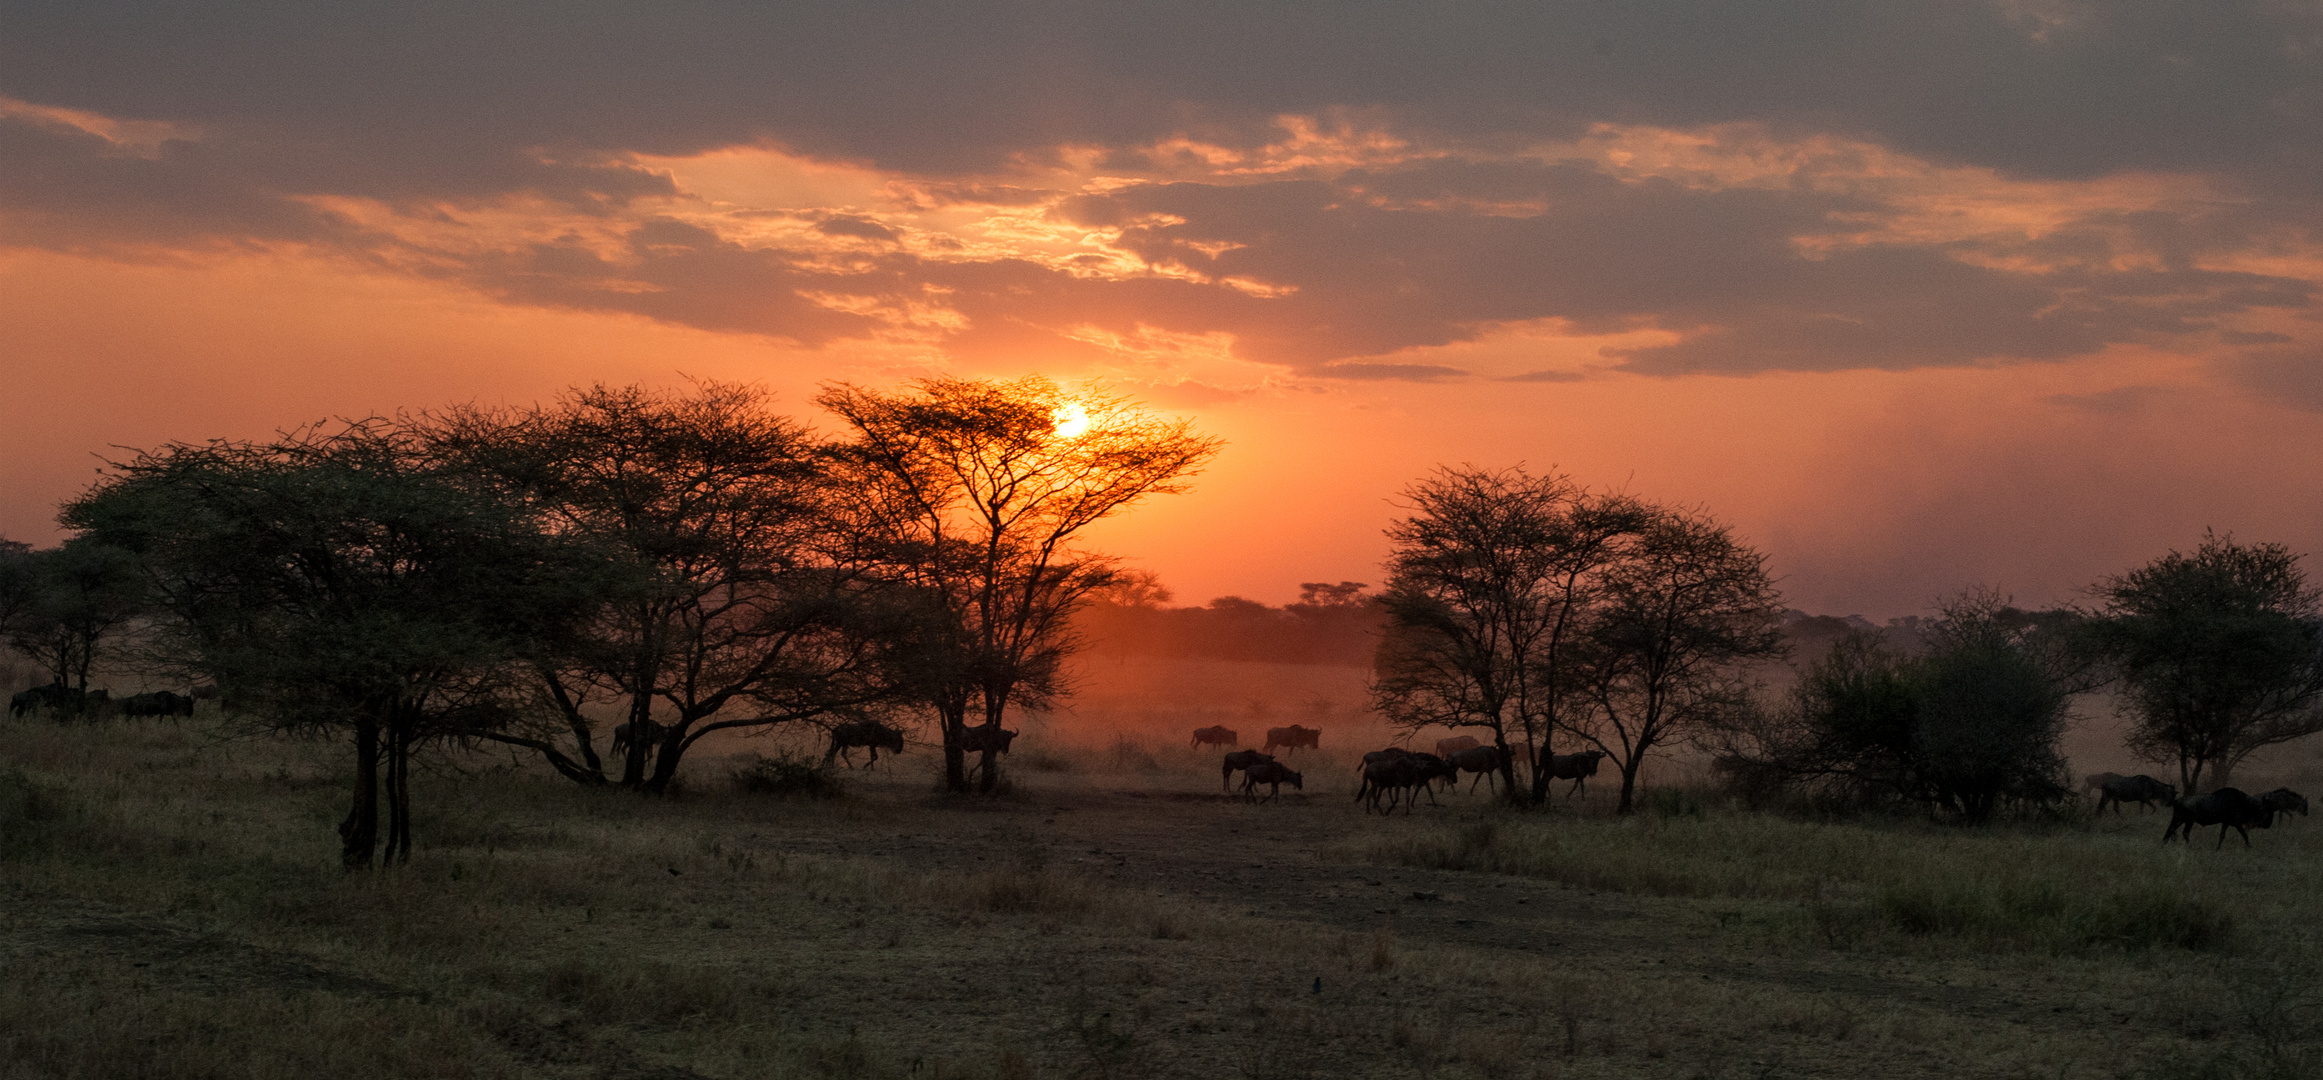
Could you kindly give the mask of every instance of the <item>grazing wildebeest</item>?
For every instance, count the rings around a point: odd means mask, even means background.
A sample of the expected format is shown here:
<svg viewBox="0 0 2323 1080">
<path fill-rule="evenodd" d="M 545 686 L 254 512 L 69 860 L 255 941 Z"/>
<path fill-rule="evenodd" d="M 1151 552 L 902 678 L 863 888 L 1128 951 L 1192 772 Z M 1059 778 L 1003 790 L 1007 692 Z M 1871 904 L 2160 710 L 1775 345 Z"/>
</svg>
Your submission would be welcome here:
<svg viewBox="0 0 2323 1080">
<path fill-rule="evenodd" d="M 1278 762 L 1271 759 L 1253 764 L 1245 770 L 1245 781 L 1242 790 L 1246 798 L 1255 799 L 1255 787 L 1260 784 L 1271 784 L 1271 790 L 1267 800 L 1277 798 L 1281 784 L 1287 782 L 1295 788 L 1303 791 L 1303 775 Z"/>
<path fill-rule="evenodd" d="M 1288 727 L 1269 729 L 1263 749 L 1269 753 L 1280 746 L 1291 751 L 1301 747 L 1319 749 L 1319 729 L 1309 729 L 1295 724 Z"/>
<path fill-rule="evenodd" d="M 164 690 L 133 695 L 123 699 L 118 705 L 119 713 L 126 717 L 162 716 L 193 716 L 194 700 L 189 696 L 183 696 Z"/>
<path fill-rule="evenodd" d="M 996 723 L 989 723 L 964 727 L 961 736 L 961 748 L 964 753 L 982 753 L 988 750 L 1002 754 L 1008 753 L 1013 739 L 1019 733 L 1015 730 L 1002 728 Z"/>
<path fill-rule="evenodd" d="M 1365 755 L 1361 765 L 1362 783 L 1356 795 L 1357 800 L 1365 802 L 1366 812 L 1391 813 L 1398 800 L 1405 802 L 1407 815 L 1416 798 L 1411 789 L 1423 783 L 1421 766 L 1412 752 L 1392 747 Z M 1383 811 L 1379 805 L 1383 795 L 1389 799 Z"/>
<path fill-rule="evenodd" d="M 2216 847 L 2222 847 L 2225 830 L 2232 826 L 2250 847 L 2247 827 L 2267 828 L 2271 826 L 2273 813 L 2261 800 L 2235 788 L 2225 787 L 2204 795 L 2172 802 L 2172 822 L 2165 833 L 2164 844 L 2180 833 L 2190 846 L 2193 827 L 2220 825 L 2219 839 Z"/>
<path fill-rule="evenodd" d="M 2178 793 L 2176 787 L 2149 776 L 2141 774 L 2127 777 L 2117 777 L 2099 786 L 2102 793 L 2097 812 L 2102 813 L 2110 805 L 2118 816 L 2122 802 L 2135 802 L 2150 809 L 2154 803 L 2170 804 L 2176 800 Z"/>
<path fill-rule="evenodd" d="M 833 726 L 830 730 L 831 746 L 826 755 L 825 768 L 836 757 L 852 769 L 851 750 L 857 747 L 868 748 L 870 756 L 866 769 L 875 766 L 880 748 L 888 749 L 892 754 L 901 754 L 906 749 L 902 732 L 871 719 Z"/>
<path fill-rule="evenodd" d="M 1568 790 L 1568 798 L 1572 797 L 1583 785 L 1586 779 L 1596 774 L 1600 761 L 1608 755 L 1603 750 L 1591 750 L 1573 754 L 1544 754 L 1549 767 L 1548 772 L 1553 779 L 1575 781 Z"/>
<path fill-rule="evenodd" d="M 1222 774 L 1222 791 L 1229 788 L 1232 774 L 1237 771 L 1247 772 L 1253 766 L 1264 763 L 1273 763 L 1277 760 L 1271 755 L 1255 750 L 1238 750 L 1224 755 Z"/>
<path fill-rule="evenodd" d="M 1460 751 L 1475 748 L 1483 745 L 1475 736 L 1461 735 L 1437 740 L 1435 753 L 1449 760 Z"/>
<path fill-rule="evenodd" d="M 2110 772 L 2100 772 L 2087 775 L 2084 781 L 2083 790 L 2085 794 L 2102 796 L 2102 790 L 2105 783 L 2123 778 L 2121 774 Z"/>
<path fill-rule="evenodd" d="M 2287 788 L 2279 788 L 2262 794 L 2257 797 L 2269 810 L 2276 814 L 2284 814 L 2295 812 L 2302 816 L 2307 816 L 2309 812 L 2308 801 L 2304 796 Z"/>
<path fill-rule="evenodd" d="M 1196 729 L 1193 733 L 1192 746 L 1198 748 L 1205 745 L 1220 746 L 1238 746 L 1238 732 L 1220 725 Z"/>
<path fill-rule="evenodd" d="M 1501 753 L 1498 747 L 1478 745 L 1447 755 L 1450 764 L 1460 771 L 1478 774 L 1471 784 L 1471 794 L 1476 780 L 1487 781 L 1489 791 L 1497 791 L 1497 775 L 1501 762 Z"/>
</svg>

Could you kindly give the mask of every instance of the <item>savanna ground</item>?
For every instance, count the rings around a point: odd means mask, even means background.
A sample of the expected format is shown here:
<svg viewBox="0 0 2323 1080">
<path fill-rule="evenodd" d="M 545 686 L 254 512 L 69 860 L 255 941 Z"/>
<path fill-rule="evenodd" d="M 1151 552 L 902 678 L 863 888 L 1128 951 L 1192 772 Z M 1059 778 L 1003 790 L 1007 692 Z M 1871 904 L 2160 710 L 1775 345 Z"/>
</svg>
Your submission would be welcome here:
<svg viewBox="0 0 2323 1080">
<path fill-rule="evenodd" d="M 417 845 L 409 867 L 349 877 L 336 869 L 346 755 L 338 745 L 231 735 L 221 721 L 0 721 L 0 1077 L 1534 1077 L 2291 1077 L 2323 1074 L 2316 918 L 2323 822 L 2296 819 L 2241 843 L 2161 846 L 2162 815 L 2070 813 L 1965 830 L 1888 816 L 1825 821 L 1749 811 L 1671 778 L 1632 819 L 1611 816 L 1611 774 L 1549 813 L 1502 811 L 1465 792 L 1384 821 L 1352 805 L 1354 757 L 1386 737 L 1321 699 L 1185 719 L 1160 706 L 1075 742 L 1061 719 L 1020 738 L 1001 798 L 941 797 L 929 749 L 844 778 L 837 798 L 776 797 L 735 787 L 733 764 L 778 744 L 740 740 L 688 765 L 686 791 L 665 800 L 580 788 L 535 767 L 476 757 L 440 764 L 416 783 Z M 1223 719 L 1254 743 L 1262 726 L 1311 718 L 1328 721 L 1323 752 L 1298 754 L 1307 786 L 1265 806 L 1220 797 L 1216 754 L 1186 749 L 1175 729 Z M 2245 771 L 2243 786 L 2299 783 L 2307 748 Z"/>
</svg>

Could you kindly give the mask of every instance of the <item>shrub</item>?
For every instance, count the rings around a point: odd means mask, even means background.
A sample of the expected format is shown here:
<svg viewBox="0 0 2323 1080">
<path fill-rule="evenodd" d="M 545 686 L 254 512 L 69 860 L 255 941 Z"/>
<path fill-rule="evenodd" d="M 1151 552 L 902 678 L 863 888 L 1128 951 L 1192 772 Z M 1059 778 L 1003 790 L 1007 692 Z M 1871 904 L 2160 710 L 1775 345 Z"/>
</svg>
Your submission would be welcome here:
<svg viewBox="0 0 2323 1080">
<path fill-rule="evenodd" d="M 843 793 L 839 777 L 818 761 L 786 752 L 776 757 L 754 755 L 733 771 L 735 785 L 743 792 L 787 797 L 795 795 L 813 798 L 833 798 Z"/>
</svg>

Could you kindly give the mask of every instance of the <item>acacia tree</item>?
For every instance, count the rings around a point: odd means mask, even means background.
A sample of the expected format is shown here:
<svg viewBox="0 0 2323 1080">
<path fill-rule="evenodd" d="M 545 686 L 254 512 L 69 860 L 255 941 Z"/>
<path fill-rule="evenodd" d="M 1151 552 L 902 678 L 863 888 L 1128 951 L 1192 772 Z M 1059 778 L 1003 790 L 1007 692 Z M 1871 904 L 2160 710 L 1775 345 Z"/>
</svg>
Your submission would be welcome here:
<svg viewBox="0 0 2323 1080">
<path fill-rule="evenodd" d="M 1816 787 L 1850 799 L 1895 799 L 1947 810 L 1966 823 L 1986 820 L 2004 799 L 2047 804 L 2067 795 L 2060 744 L 2071 698 L 2097 685 L 2092 669 L 2073 641 L 2076 629 L 2070 612 L 2021 612 L 1990 591 L 1975 590 L 1941 603 L 1939 617 L 1921 623 L 1918 651 L 1902 652 L 1877 631 L 1847 634 L 1803 672 L 1786 708 L 1744 715 L 1720 732 L 1717 748 L 1722 769 Z"/>
<path fill-rule="evenodd" d="M 2178 760 L 2183 790 L 2197 791 L 2206 769 L 2223 785 L 2237 764 L 2255 750 L 2323 731 L 2323 619 L 2318 619 L 2318 593 L 2307 581 L 2297 555 L 2281 544 L 2237 544 L 2230 537 L 2207 534 L 2193 553 L 2174 552 L 2104 582 L 2096 590 L 2104 604 L 2092 636 L 2125 682 L 2124 704 L 2134 717 L 2130 745 L 2150 760 Z"/>
<path fill-rule="evenodd" d="M 1579 652 L 1585 672 L 1586 705 L 1559 718 L 1562 727 L 1607 752 L 1621 771 L 1620 814 L 1632 811 L 1639 768 L 1655 748 L 1701 736 L 1748 706 L 1754 686 L 1750 665 L 1783 655 L 1780 598 L 1765 567 L 1765 555 L 1734 539 L 1729 528 L 1696 511 L 1656 510 L 1601 578 L 1599 602 L 1590 617 Z"/>
<path fill-rule="evenodd" d="M 6 612 L 1 624 L 11 645 L 46 669 L 54 683 L 85 694 L 92 669 L 109 644 L 128 632 L 141 613 L 144 599 L 134 561 L 123 551 L 81 538 L 71 538 L 57 548 L 0 551 L 0 605 Z"/>
<path fill-rule="evenodd" d="M 510 413 L 457 408 L 430 419 L 427 432 L 433 452 L 494 476 L 563 534 L 588 538 L 632 567 L 634 586 L 610 598 L 586 632 L 540 659 L 534 671 L 575 751 L 568 757 L 549 731 L 497 732 L 486 737 L 533 748 L 569 777 L 588 783 L 605 781 L 585 707 L 594 700 L 616 699 L 632 731 L 659 731 L 659 741 L 631 739 L 619 768 L 620 784 L 655 793 L 668 789 L 687 750 L 714 731 L 773 726 L 875 707 L 895 694 L 881 663 L 908 634 L 908 610 L 876 589 L 859 543 L 834 524 L 824 451 L 798 423 L 767 410 L 764 390 L 741 384 L 703 382 L 689 396 L 601 385 L 569 393 L 554 405 Z"/>
<path fill-rule="evenodd" d="M 1414 730 L 1431 724 L 1484 729 L 1499 752 L 1503 789 L 1511 802 L 1522 798 L 1514 769 L 1515 744 L 1521 741 L 1524 760 L 1535 763 L 1533 798 L 1545 799 L 1546 770 L 1537 768 L 1570 687 L 1571 650 L 1604 571 L 1622 556 L 1625 540 L 1645 520 L 1642 506 L 1624 496 L 1589 494 L 1561 475 L 1535 477 L 1521 469 L 1441 468 L 1403 493 L 1413 513 L 1389 525 L 1388 585 L 1382 599 L 1389 621 L 1375 660 L 1372 705 L 1400 726 Z"/>
<path fill-rule="evenodd" d="M 1149 495 L 1180 492 L 1222 444 L 1192 431 L 1190 421 L 1157 417 L 1123 397 L 1088 388 L 1069 393 L 1042 376 L 1009 381 L 923 379 L 904 392 L 886 392 L 843 383 L 828 385 L 815 401 L 846 423 L 853 437 L 836 451 L 849 477 L 850 515 L 859 533 L 877 543 L 887 576 L 916 595 L 933 618 L 917 644 L 918 697 L 933 708 L 942 728 L 949 788 L 968 790 L 963 740 L 971 713 L 996 730 L 1008 706 L 1046 707 L 1064 693 L 1060 663 L 1077 645 L 1067 621 L 1074 609 L 1121 578 L 1116 562 L 1078 546 L 1082 531 Z M 981 761 L 982 787 L 988 791 L 995 780 L 992 749 Z"/>
<path fill-rule="evenodd" d="M 354 751 L 353 798 L 339 830 L 347 869 L 369 868 L 383 841 L 388 863 L 407 861 L 411 842 L 409 779 L 413 751 L 426 741 L 490 733 L 522 709 L 512 669 L 595 604 L 608 564 L 600 555 L 543 530 L 532 514 L 438 465 L 408 433 L 376 420 L 294 432 L 273 443 L 178 444 L 136 456 L 64 509 L 60 519 L 89 538 L 135 555 L 161 614 L 157 637 L 175 666 L 213 681 L 237 700 L 237 713 L 273 729 L 347 737 Z M 383 794 L 390 813 L 383 839 L 377 810 Z"/>
</svg>

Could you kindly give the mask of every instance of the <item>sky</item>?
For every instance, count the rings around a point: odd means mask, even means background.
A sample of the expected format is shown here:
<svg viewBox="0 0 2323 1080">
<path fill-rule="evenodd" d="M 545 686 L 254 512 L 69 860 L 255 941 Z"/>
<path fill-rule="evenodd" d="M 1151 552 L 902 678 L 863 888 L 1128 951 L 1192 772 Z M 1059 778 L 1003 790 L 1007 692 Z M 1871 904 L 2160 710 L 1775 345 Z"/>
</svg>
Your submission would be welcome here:
<svg viewBox="0 0 2323 1080">
<path fill-rule="evenodd" d="M 748 379 L 827 431 L 809 399 L 834 379 L 890 387 L 933 375 L 1098 381 L 1228 442 L 1196 486 L 1100 526 L 1092 542 L 1155 571 L 1184 603 L 1232 593 L 1279 604 L 1305 581 L 1375 581 L 1399 490 L 1438 465 L 1518 465 L 1709 512 L 1767 554 L 1793 607 L 1893 618 L 1975 585 L 2036 605 L 2082 601 L 2091 583 L 2217 531 L 2323 553 L 2323 7 L 2313 3 L 1844 2 L 1186 3 L 127 4 L 0 1 L 0 536 L 53 543 L 55 505 L 88 485 L 101 459 L 174 440 L 254 438 L 309 421 L 462 403 L 529 404 L 582 384 Z"/>
</svg>

